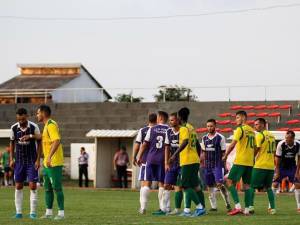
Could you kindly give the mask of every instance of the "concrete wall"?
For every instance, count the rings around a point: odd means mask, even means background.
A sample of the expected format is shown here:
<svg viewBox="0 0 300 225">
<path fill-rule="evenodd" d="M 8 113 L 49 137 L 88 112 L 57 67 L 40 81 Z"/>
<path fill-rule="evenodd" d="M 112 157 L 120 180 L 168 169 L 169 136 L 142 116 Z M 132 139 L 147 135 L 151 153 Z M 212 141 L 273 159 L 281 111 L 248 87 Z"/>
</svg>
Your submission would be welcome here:
<svg viewBox="0 0 300 225">
<path fill-rule="evenodd" d="M 81 75 L 76 78 L 52 92 L 52 100 L 57 103 L 89 102 L 103 102 L 108 100 L 107 96 L 104 94 L 102 90 L 65 90 L 63 89 L 74 88 L 99 88 L 95 82 L 92 79 L 86 72 L 86 71 L 81 68 Z"/>
</svg>

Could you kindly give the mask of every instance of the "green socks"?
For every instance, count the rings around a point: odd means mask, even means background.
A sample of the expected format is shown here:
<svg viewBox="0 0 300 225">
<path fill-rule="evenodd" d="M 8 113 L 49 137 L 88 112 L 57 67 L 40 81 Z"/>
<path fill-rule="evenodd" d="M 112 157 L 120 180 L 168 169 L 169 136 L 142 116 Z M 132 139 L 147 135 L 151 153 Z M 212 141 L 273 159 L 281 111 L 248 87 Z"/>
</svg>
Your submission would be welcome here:
<svg viewBox="0 0 300 225">
<path fill-rule="evenodd" d="M 247 189 L 246 191 L 245 189 L 245 208 L 249 208 L 250 205 L 252 201 L 252 190 L 251 189 Z"/>
<path fill-rule="evenodd" d="M 275 199 L 273 191 L 271 188 L 268 188 L 267 191 L 267 193 L 271 209 L 275 209 Z"/>
<path fill-rule="evenodd" d="M 185 207 L 186 208 L 191 208 L 191 201 L 192 201 L 196 204 L 194 205 L 199 205 L 200 201 L 198 196 L 194 189 L 190 188 L 184 190 Z"/>
<path fill-rule="evenodd" d="M 233 185 L 228 188 L 228 189 L 231 194 L 232 197 L 235 203 L 236 204 L 240 202 L 239 199 L 238 193 L 235 187 L 235 185 Z"/>
<path fill-rule="evenodd" d="M 205 208 L 205 198 L 204 194 L 202 190 L 196 192 L 200 201 L 201 205 L 202 203 L 203 208 Z"/>
<path fill-rule="evenodd" d="M 254 206 L 255 191 L 255 189 L 251 188 L 250 188 L 250 192 L 251 196 L 249 206 Z"/>
<path fill-rule="evenodd" d="M 59 210 L 64 210 L 64 195 L 62 190 L 58 190 L 60 191 L 56 191 L 56 194 L 58 206 Z"/>
<path fill-rule="evenodd" d="M 181 191 L 177 191 L 179 192 L 175 192 L 175 207 L 176 209 L 180 209 L 181 208 L 181 204 L 183 199 L 183 192 Z"/>
<path fill-rule="evenodd" d="M 45 193 L 45 200 L 47 208 L 48 209 L 52 209 L 53 207 L 54 195 L 53 190 L 46 190 Z"/>
</svg>

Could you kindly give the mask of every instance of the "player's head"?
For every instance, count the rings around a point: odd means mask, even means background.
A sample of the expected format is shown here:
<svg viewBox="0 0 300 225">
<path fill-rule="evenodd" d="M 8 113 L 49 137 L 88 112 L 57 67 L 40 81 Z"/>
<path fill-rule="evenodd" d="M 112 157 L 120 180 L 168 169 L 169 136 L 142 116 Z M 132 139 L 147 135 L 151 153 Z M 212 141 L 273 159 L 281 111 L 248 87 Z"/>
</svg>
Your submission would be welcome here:
<svg viewBox="0 0 300 225">
<path fill-rule="evenodd" d="M 155 113 L 150 113 L 148 117 L 148 121 L 149 125 L 153 125 L 157 123 L 157 114 Z"/>
<path fill-rule="evenodd" d="M 178 112 L 178 117 L 180 121 L 180 123 L 186 123 L 188 120 L 189 119 L 190 111 L 187 107 L 183 107 L 185 108 L 181 108 Z"/>
<path fill-rule="evenodd" d="M 25 108 L 19 108 L 18 110 L 17 108 L 16 115 L 17 120 L 19 123 L 21 127 L 22 125 L 22 127 L 27 125 L 28 116 L 27 111 Z"/>
<path fill-rule="evenodd" d="M 265 130 L 266 126 L 266 120 L 263 118 L 257 118 L 254 123 L 254 127 L 256 131 L 260 132 L 264 130 Z"/>
<path fill-rule="evenodd" d="M 85 147 L 81 147 L 80 151 L 81 153 L 81 154 L 85 152 Z"/>
<path fill-rule="evenodd" d="M 38 122 L 42 122 L 48 119 L 51 115 L 51 109 L 48 105 L 42 104 L 44 105 L 40 105 L 37 110 L 37 118 Z"/>
<path fill-rule="evenodd" d="M 237 112 L 236 113 L 236 121 L 237 125 L 241 125 L 245 123 L 247 119 L 247 113 L 244 111 L 239 111 Z"/>
<path fill-rule="evenodd" d="M 158 114 L 157 118 L 157 122 L 161 124 L 163 124 L 167 123 L 168 119 L 169 116 L 167 112 L 163 111 L 158 111 L 157 116 Z"/>
<path fill-rule="evenodd" d="M 207 129 L 210 134 L 214 134 L 216 130 L 216 120 L 214 119 L 209 119 L 208 121 L 207 119 L 206 127 L 207 125 Z"/>
<path fill-rule="evenodd" d="M 172 113 L 171 115 L 170 113 L 169 121 L 170 127 L 178 127 L 179 124 L 178 119 L 177 113 Z"/>
<path fill-rule="evenodd" d="M 288 130 L 286 133 L 285 138 L 286 142 L 289 146 L 293 146 L 294 145 L 295 137 L 295 132 L 291 130 Z"/>
</svg>

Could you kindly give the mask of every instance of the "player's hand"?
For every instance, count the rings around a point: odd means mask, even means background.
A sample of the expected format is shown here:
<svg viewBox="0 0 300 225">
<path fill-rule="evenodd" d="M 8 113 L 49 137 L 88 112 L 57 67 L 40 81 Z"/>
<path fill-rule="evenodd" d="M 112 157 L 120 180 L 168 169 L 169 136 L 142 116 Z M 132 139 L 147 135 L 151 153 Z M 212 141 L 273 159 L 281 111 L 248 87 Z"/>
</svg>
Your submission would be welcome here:
<svg viewBox="0 0 300 225">
<path fill-rule="evenodd" d="M 40 167 L 40 161 L 38 159 L 35 163 L 35 168 L 37 171 Z"/>
<path fill-rule="evenodd" d="M 173 163 L 175 159 L 174 155 L 172 156 L 171 156 L 168 162 L 170 163 L 168 164 L 172 164 Z"/>
<path fill-rule="evenodd" d="M 138 159 L 137 160 L 137 165 L 140 166 L 142 165 L 142 159 L 140 158 Z"/>
<path fill-rule="evenodd" d="M 47 158 L 47 159 L 46 163 L 47 167 L 52 167 L 51 162 L 51 158 Z"/>
<path fill-rule="evenodd" d="M 10 168 L 13 169 L 15 164 L 15 163 L 12 159 L 9 163 Z"/>
<path fill-rule="evenodd" d="M 166 172 L 170 170 L 170 164 L 169 163 L 165 163 L 165 170 Z"/>
<path fill-rule="evenodd" d="M 30 139 L 30 135 L 24 135 L 24 136 L 20 138 L 20 141 L 23 141 L 21 142 L 26 141 Z"/>
<path fill-rule="evenodd" d="M 273 180 L 276 181 L 280 176 L 279 172 L 276 172 L 276 170 L 274 176 Z"/>
<path fill-rule="evenodd" d="M 132 165 L 137 166 L 138 166 L 137 160 L 135 156 L 132 161 Z"/>
</svg>

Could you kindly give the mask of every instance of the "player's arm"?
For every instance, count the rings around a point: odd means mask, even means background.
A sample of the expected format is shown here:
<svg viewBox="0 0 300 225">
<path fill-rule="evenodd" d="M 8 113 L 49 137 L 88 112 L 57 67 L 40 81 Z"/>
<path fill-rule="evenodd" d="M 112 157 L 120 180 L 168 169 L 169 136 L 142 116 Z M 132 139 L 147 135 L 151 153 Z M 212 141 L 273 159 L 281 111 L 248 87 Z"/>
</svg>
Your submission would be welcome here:
<svg viewBox="0 0 300 225">
<path fill-rule="evenodd" d="M 59 132 L 57 126 L 53 124 L 49 124 L 47 127 L 50 139 L 52 143 L 51 142 L 51 147 L 49 155 L 47 159 L 47 166 L 50 167 L 51 167 L 51 160 L 53 156 L 58 149 L 61 143 Z"/>
<path fill-rule="evenodd" d="M 166 134 L 165 143 L 165 169 L 166 171 L 170 169 L 170 165 L 169 161 L 170 157 L 170 143 L 168 135 L 168 131 Z"/>
<path fill-rule="evenodd" d="M 275 174 L 274 179 L 277 179 L 280 175 L 280 165 L 282 153 L 282 144 L 280 141 L 279 143 L 276 150 L 275 159 Z"/>
<path fill-rule="evenodd" d="M 196 146 L 197 152 L 200 158 L 202 151 L 202 149 L 199 141 L 197 138 L 196 142 Z"/>
<path fill-rule="evenodd" d="M 136 140 L 136 141 L 133 147 L 133 155 L 132 164 L 135 166 L 137 166 L 137 156 L 139 152 L 141 146 L 142 138 L 142 134 L 141 130 L 139 130 Z"/>
<path fill-rule="evenodd" d="M 143 143 L 139 152 L 138 155 L 137 159 L 139 160 L 137 160 L 139 165 L 140 164 L 143 162 L 141 160 L 144 153 L 149 146 L 149 144 L 151 136 L 151 127 L 147 132 L 147 133 L 145 137 L 144 143 Z"/>
<path fill-rule="evenodd" d="M 189 143 L 189 132 L 187 128 L 182 127 L 181 129 L 180 127 L 180 134 L 179 134 L 181 137 L 183 141 L 182 142 L 178 149 L 176 150 L 174 154 L 170 157 L 169 162 L 172 163 L 175 159 L 175 158 L 180 152 L 186 148 Z"/>
<path fill-rule="evenodd" d="M 300 148 L 297 155 L 297 167 L 295 176 L 298 181 L 300 181 Z"/>
<path fill-rule="evenodd" d="M 35 126 L 35 130 L 34 134 L 25 135 L 19 139 L 22 141 L 26 141 L 32 139 L 38 140 L 37 141 L 42 139 L 42 136 L 38 127 L 39 126 Z"/>
<path fill-rule="evenodd" d="M 13 168 L 14 166 L 14 150 L 15 142 L 16 141 L 12 140 L 10 142 L 10 148 L 9 163 L 10 167 Z"/>
<path fill-rule="evenodd" d="M 255 141 L 256 143 L 254 149 L 254 157 L 258 156 L 256 155 L 261 151 L 262 141 L 263 139 L 262 134 L 258 133 L 255 135 Z"/>
<path fill-rule="evenodd" d="M 239 140 L 242 138 L 243 134 L 242 128 L 240 127 L 238 127 L 235 131 L 233 136 L 233 140 L 232 141 L 228 147 L 222 159 L 224 160 L 222 161 L 226 161 L 229 155 L 234 149 Z"/>
</svg>

